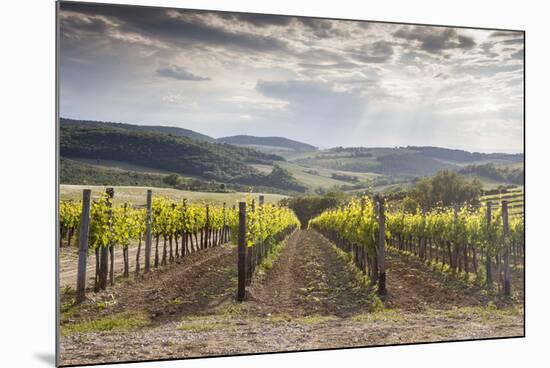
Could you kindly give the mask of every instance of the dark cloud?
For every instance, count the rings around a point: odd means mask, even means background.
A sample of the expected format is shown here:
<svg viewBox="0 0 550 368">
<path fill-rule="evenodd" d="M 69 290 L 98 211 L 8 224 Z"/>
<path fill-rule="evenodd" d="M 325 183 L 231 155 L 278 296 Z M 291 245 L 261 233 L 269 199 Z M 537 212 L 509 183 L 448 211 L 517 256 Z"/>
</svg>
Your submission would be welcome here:
<svg viewBox="0 0 550 368">
<path fill-rule="evenodd" d="M 359 67 L 361 67 L 361 65 L 356 63 L 350 62 L 340 62 L 338 63 L 331 63 L 327 64 L 315 63 L 299 63 L 298 65 L 304 68 L 309 69 L 319 69 L 323 70 L 340 69 L 351 69 Z"/>
<path fill-rule="evenodd" d="M 179 66 L 175 65 L 169 65 L 171 66 L 164 67 L 157 69 L 156 73 L 161 76 L 178 80 L 195 81 L 206 81 L 211 79 L 207 77 L 202 77 L 194 74 Z"/>
<path fill-rule="evenodd" d="M 305 62 L 320 63 L 320 61 L 327 63 L 333 63 L 346 62 L 349 60 L 340 53 L 335 50 L 325 48 L 315 47 L 308 47 L 303 51 L 296 53 L 296 56 Z"/>
<path fill-rule="evenodd" d="M 235 13 L 220 13 L 220 17 L 238 22 L 244 22 L 248 23 L 257 27 L 278 26 L 285 26 L 290 24 L 294 19 L 294 17 L 278 15 L 255 14 Z"/>
<path fill-rule="evenodd" d="M 482 51 L 483 56 L 490 58 L 497 59 L 500 54 L 494 51 L 493 50 L 496 43 L 491 41 L 492 42 L 486 42 L 482 43 L 479 47 L 483 52 Z"/>
<path fill-rule="evenodd" d="M 403 64 L 408 65 L 419 65 L 426 62 L 433 62 L 436 57 L 425 53 L 413 51 L 403 51 L 400 55 L 398 61 Z"/>
<path fill-rule="evenodd" d="M 315 18 L 308 18 L 302 17 L 300 18 L 296 18 L 296 20 L 308 29 L 309 29 L 314 36 L 319 39 L 345 36 L 349 33 L 334 26 L 334 22 L 330 20 L 321 19 Z"/>
<path fill-rule="evenodd" d="M 314 35 L 319 38 L 324 38 L 329 37 L 332 35 L 330 31 L 334 27 L 330 21 L 320 19 L 310 18 L 299 18 L 299 22 L 311 30 Z"/>
<path fill-rule="evenodd" d="M 210 24 L 207 17 L 200 17 L 205 13 L 196 11 L 183 11 L 171 9 L 140 7 L 130 7 L 111 5 L 61 3 L 61 11 L 70 11 L 76 13 L 91 15 L 100 15 L 112 18 L 117 22 L 116 30 L 121 33 L 132 32 L 151 38 L 176 44 L 189 46 L 190 43 L 230 46 L 261 52 L 287 49 L 287 42 L 272 37 L 235 31 Z M 72 29 L 78 30 L 78 24 L 66 24 Z"/>
<path fill-rule="evenodd" d="M 514 31 L 498 31 L 490 34 L 489 37 L 491 39 L 495 39 L 493 44 L 514 45 L 523 45 L 524 41 L 524 36 L 522 32 Z"/>
<path fill-rule="evenodd" d="M 103 17 L 75 16 L 70 17 L 64 17 L 60 19 L 60 30 L 64 36 L 70 37 L 74 31 L 95 32 L 103 32 L 107 30 L 109 26 L 105 19 Z"/>
<path fill-rule="evenodd" d="M 501 38 L 506 37 L 504 38 L 511 37 L 523 37 L 523 36 L 521 32 L 513 31 L 498 31 L 491 33 L 489 36 L 489 38 Z"/>
<path fill-rule="evenodd" d="M 510 39 L 501 41 L 499 43 L 506 45 L 523 45 L 524 41 L 523 38 L 518 38 L 514 39 Z"/>
<path fill-rule="evenodd" d="M 349 55 L 356 60 L 361 62 L 368 63 L 385 63 L 393 56 L 394 52 L 393 47 L 391 42 L 381 40 L 364 46 L 359 50 L 352 50 Z"/>
<path fill-rule="evenodd" d="M 439 53 L 442 51 L 452 49 L 460 49 L 467 50 L 475 46 L 475 41 L 470 37 L 458 33 L 456 29 L 450 28 L 441 28 L 421 26 L 417 26 L 413 27 L 403 27 L 401 28 L 393 34 L 395 37 L 411 41 L 418 41 L 422 50 L 433 53 Z"/>
</svg>

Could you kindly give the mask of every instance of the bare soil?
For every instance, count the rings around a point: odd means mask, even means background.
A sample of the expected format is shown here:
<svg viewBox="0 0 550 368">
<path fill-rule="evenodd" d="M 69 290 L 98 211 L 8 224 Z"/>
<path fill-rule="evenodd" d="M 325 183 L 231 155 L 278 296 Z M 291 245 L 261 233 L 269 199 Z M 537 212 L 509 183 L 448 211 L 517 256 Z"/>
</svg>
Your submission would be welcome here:
<svg viewBox="0 0 550 368">
<path fill-rule="evenodd" d="M 79 240 L 74 238 L 71 247 L 66 245 L 60 248 L 60 258 L 59 262 L 60 270 L 60 286 L 63 288 L 74 288 L 76 284 L 78 260 L 78 249 L 73 243 Z M 88 287 L 93 287 L 93 283 L 95 274 L 95 253 L 88 254 L 86 275 Z M 123 249 L 115 246 L 114 269 L 115 277 L 123 275 Z M 131 274 L 135 272 L 136 264 L 136 257 L 139 244 L 135 243 L 128 246 L 129 271 Z M 141 246 L 140 263 L 141 271 L 144 267 L 145 242 L 143 241 Z M 163 239 L 159 239 L 159 257 L 162 257 Z M 152 257 L 154 257 L 155 245 L 156 240 L 153 237 L 152 252 Z M 200 234 L 197 234 L 198 241 L 201 242 L 202 238 Z M 173 242 L 173 248 L 175 253 L 175 242 Z"/>
<path fill-rule="evenodd" d="M 155 271 L 142 278 L 120 282 L 103 293 L 89 293 L 90 298 L 82 306 L 67 308 L 62 315 L 62 327 L 123 313 L 145 314 L 150 322 L 146 327 L 130 331 L 94 331 L 64 334 L 61 339 L 61 364 L 80 364 L 149 359 L 158 359 L 350 347 L 518 336 L 523 336 L 523 310 L 521 302 L 497 303 L 498 308 L 489 303 L 492 299 L 480 289 L 463 282 L 455 282 L 413 259 L 391 252 L 387 256 L 388 294 L 384 301 L 385 309 L 373 311 L 373 290 L 358 280 L 357 275 L 329 242 L 315 231 L 298 230 L 287 239 L 279 258 L 263 277 L 256 278 L 247 290 L 247 301 L 236 304 L 236 246 L 226 245 L 194 253 L 176 263 Z"/>
</svg>

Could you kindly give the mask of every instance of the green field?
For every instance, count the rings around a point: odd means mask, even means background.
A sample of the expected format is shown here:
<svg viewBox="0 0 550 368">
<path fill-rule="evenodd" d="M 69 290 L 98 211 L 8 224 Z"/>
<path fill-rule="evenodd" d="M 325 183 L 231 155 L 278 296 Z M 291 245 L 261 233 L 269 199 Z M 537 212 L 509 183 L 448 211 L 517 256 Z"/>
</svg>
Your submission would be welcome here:
<svg viewBox="0 0 550 368">
<path fill-rule="evenodd" d="M 465 175 L 463 174 L 465 177 L 471 180 L 476 179 L 481 183 L 484 190 L 489 190 L 496 189 L 501 186 L 511 185 L 510 184 L 509 182 L 499 181 L 498 181 L 484 177 L 477 175 Z M 522 186 L 518 186 L 518 188 L 522 188 Z"/>
<path fill-rule="evenodd" d="M 318 188 L 329 189 L 335 186 L 347 185 L 354 184 L 347 181 L 335 179 L 331 177 L 334 174 L 353 176 L 357 177 L 363 183 L 381 175 L 374 173 L 367 173 L 343 171 L 319 167 L 309 167 L 290 162 L 282 162 L 277 164 L 290 171 L 297 180 L 311 188 Z M 273 166 L 267 165 L 252 165 L 261 172 L 267 173 L 271 172 Z"/>
<path fill-rule="evenodd" d="M 524 214 L 524 193 L 523 188 L 519 188 L 514 190 L 499 194 L 488 195 L 481 197 L 481 203 L 491 202 L 494 209 L 495 208 L 499 208 L 503 200 L 506 200 L 508 203 L 509 211 L 510 215 L 520 215 Z"/>
<path fill-rule="evenodd" d="M 146 193 L 147 189 L 153 189 L 153 196 L 163 195 L 176 201 L 180 201 L 185 198 L 192 203 L 203 203 L 205 202 L 219 204 L 226 202 L 229 206 L 245 199 L 248 194 L 256 198 L 262 193 L 251 193 L 233 192 L 229 193 L 199 192 L 180 190 L 168 188 L 157 188 L 126 186 L 112 186 L 115 190 L 115 202 L 120 203 L 131 203 L 135 205 L 144 205 L 146 202 Z M 60 200 L 78 200 L 82 198 L 82 189 L 92 189 L 92 198 L 98 198 L 105 190 L 106 186 L 92 185 L 72 185 L 60 184 Z M 265 201 L 269 203 L 275 203 L 287 196 L 282 195 L 265 193 Z"/>
<path fill-rule="evenodd" d="M 132 171 L 141 173 L 154 174 L 161 176 L 162 177 L 173 172 L 165 171 L 153 168 L 137 165 L 126 163 L 121 161 L 109 160 L 101 160 L 99 161 L 94 159 L 80 158 L 76 158 L 72 160 L 79 162 L 98 168 L 107 168 L 124 172 L 128 171 Z"/>
</svg>

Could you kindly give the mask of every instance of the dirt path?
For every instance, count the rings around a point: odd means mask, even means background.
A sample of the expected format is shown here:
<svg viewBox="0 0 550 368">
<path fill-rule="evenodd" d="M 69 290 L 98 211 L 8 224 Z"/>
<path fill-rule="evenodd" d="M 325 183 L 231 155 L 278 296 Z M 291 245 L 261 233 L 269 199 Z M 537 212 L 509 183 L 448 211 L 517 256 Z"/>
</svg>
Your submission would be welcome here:
<svg viewBox="0 0 550 368">
<path fill-rule="evenodd" d="M 83 331 L 61 337 L 62 364 L 78 364 L 147 359 L 180 358 L 187 357 L 377 345 L 512 336 L 521 336 L 523 332 L 523 311 L 520 305 L 509 306 L 505 309 L 488 308 L 482 291 L 447 281 L 423 266 L 390 251 L 387 262 L 389 292 L 384 310 L 369 312 L 373 296 L 366 287 L 360 284 L 331 243 L 314 231 L 299 230 L 289 237 L 278 259 L 264 277 L 255 279 L 248 289 L 247 302 L 235 303 L 236 277 L 236 250 L 234 246 L 223 246 L 195 253 L 181 261 L 153 273 L 142 280 L 134 287 L 131 282 L 122 283 L 96 295 L 83 306 L 64 314 L 63 325 L 102 319 L 127 313 L 131 316 L 142 314 L 147 316 L 147 326 L 133 330 Z M 98 308 L 98 303 L 105 303 L 106 307 Z"/>
<path fill-rule="evenodd" d="M 347 266 L 338 256 L 330 244 L 316 232 L 307 230 L 299 230 L 290 237 L 279 258 L 264 280 L 254 283 L 250 289 L 249 300 L 246 304 L 250 312 L 261 316 L 277 314 L 285 314 L 290 316 L 333 315 L 344 317 L 351 314 L 364 312 L 368 310 L 368 290 L 360 286 Z"/>
</svg>

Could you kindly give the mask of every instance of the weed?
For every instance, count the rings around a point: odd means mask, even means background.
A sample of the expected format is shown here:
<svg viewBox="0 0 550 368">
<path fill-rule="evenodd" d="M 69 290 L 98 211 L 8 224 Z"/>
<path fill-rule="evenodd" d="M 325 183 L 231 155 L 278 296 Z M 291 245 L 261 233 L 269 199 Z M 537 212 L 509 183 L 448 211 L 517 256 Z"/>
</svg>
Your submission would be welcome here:
<svg viewBox="0 0 550 368">
<path fill-rule="evenodd" d="M 311 316 L 300 317 L 302 318 L 297 318 L 296 321 L 305 324 L 309 325 L 313 325 L 337 320 L 338 318 L 335 316 L 327 316 L 313 315 L 309 315 Z"/>
<path fill-rule="evenodd" d="M 218 327 L 218 322 L 214 320 L 209 319 L 208 317 L 200 316 L 189 316 L 184 318 L 181 322 L 177 327 L 178 330 L 193 332 L 206 332 L 214 330 Z"/>
<path fill-rule="evenodd" d="M 104 317 L 100 319 L 65 325 L 61 327 L 61 331 L 62 335 L 68 335 L 78 333 L 98 332 L 105 331 L 131 331 L 145 326 L 150 323 L 149 319 L 142 313 L 132 313 L 124 312 Z"/>
<path fill-rule="evenodd" d="M 179 305 L 183 304 L 183 300 L 179 297 L 177 297 L 173 299 L 170 302 L 170 304 L 175 305 Z"/>
<path fill-rule="evenodd" d="M 384 309 L 386 310 L 381 310 L 370 313 L 365 313 L 356 315 L 350 318 L 354 321 L 370 321 L 377 322 L 381 321 L 388 322 L 386 321 L 400 322 L 404 322 L 405 320 L 404 316 L 400 312 L 399 310 L 393 309 Z"/>
</svg>

